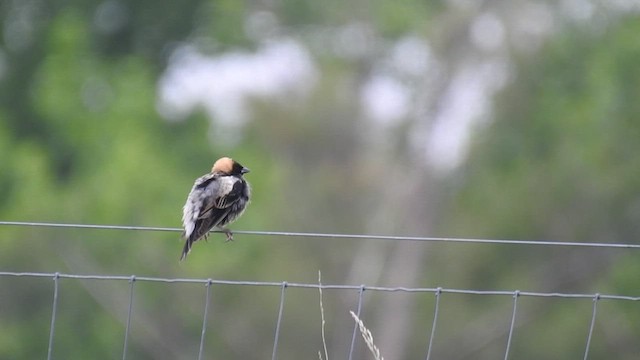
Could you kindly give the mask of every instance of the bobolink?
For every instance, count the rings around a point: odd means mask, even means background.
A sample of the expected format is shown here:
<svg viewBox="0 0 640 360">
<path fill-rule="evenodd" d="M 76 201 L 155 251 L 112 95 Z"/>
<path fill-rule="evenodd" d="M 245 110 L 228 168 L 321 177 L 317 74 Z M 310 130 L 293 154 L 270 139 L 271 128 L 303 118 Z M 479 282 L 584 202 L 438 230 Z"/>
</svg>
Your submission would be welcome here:
<svg viewBox="0 0 640 360">
<path fill-rule="evenodd" d="M 215 162 L 210 173 L 199 177 L 195 182 L 184 206 L 182 219 L 184 230 L 183 236 L 185 243 L 180 260 L 184 259 L 190 251 L 193 243 L 203 238 L 207 238 L 210 230 L 215 227 L 224 231 L 227 237 L 227 241 L 233 240 L 233 233 L 224 226 L 236 220 L 243 212 L 250 200 L 250 186 L 242 176 L 250 170 L 228 157 L 222 157 Z"/>
</svg>

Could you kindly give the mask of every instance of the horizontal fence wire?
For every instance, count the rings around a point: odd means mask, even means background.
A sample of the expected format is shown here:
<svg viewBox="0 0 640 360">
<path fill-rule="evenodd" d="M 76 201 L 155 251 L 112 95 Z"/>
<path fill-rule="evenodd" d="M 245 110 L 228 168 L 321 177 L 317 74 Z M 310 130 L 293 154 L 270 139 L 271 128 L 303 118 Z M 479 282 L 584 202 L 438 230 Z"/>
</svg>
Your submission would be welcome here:
<svg viewBox="0 0 640 360">
<path fill-rule="evenodd" d="M 589 350 L 594 328 L 598 303 L 604 300 L 640 301 L 640 297 L 623 295 L 523 291 L 519 290 L 481 290 L 446 288 L 392 287 L 336 284 L 304 283 L 224 280 L 191 278 L 172 278 L 126 275 L 107 275 L 65 274 L 61 273 L 0 271 L 0 277 L 49 278 L 54 280 L 52 309 L 47 358 L 52 359 L 60 279 L 68 279 L 105 281 L 126 281 L 130 282 L 129 297 L 122 355 L 122 360 L 126 359 L 134 306 L 134 287 L 137 282 L 150 282 L 170 284 L 179 283 L 204 284 L 206 288 L 201 334 L 198 352 L 198 360 L 203 357 L 206 328 L 212 285 L 273 287 L 280 287 L 280 298 L 275 326 L 272 356 L 272 360 L 276 360 L 287 289 L 294 288 L 349 290 L 358 292 L 357 313 L 360 317 L 365 291 L 417 293 L 431 293 L 435 295 L 435 303 L 433 320 L 428 340 L 426 360 L 431 358 L 439 311 L 439 305 L 443 294 L 459 294 L 489 296 L 509 296 L 513 299 L 504 359 L 508 360 L 516 323 L 518 299 L 522 297 L 585 299 L 592 299 L 593 303 L 583 360 L 588 359 Z M 525 245 L 564 246 L 602 248 L 618 248 L 635 249 L 640 248 L 640 244 L 602 243 L 485 239 L 459 238 L 418 237 L 346 234 L 286 232 L 266 231 L 233 231 L 237 234 L 282 237 L 331 238 L 351 239 L 438 242 Z M 181 232 L 180 228 L 58 223 L 0 221 L 0 226 L 20 226 L 112 230 Z M 348 359 L 353 358 L 356 335 L 358 327 L 356 322 L 353 329 Z"/>
<path fill-rule="evenodd" d="M 191 283 L 209 285 L 257 286 L 276 287 L 283 288 L 283 282 L 223 280 L 190 278 L 169 278 L 138 276 L 133 275 L 124 276 L 120 275 L 94 275 L 51 273 L 0 271 L 0 276 L 17 277 L 51 278 L 66 279 L 131 281 L 134 276 L 136 282 L 183 283 Z M 287 288 L 331 289 L 342 290 L 392 292 L 448 294 L 484 295 L 489 296 L 514 296 L 515 291 L 501 290 L 475 290 L 471 289 L 437 288 L 387 287 L 379 286 L 333 284 L 297 283 L 285 282 Z M 571 293 L 523 291 L 516 290 L 519 297 L 577 298 L 592 299 L 597 296 L 599 300 L 617 300 L 640 301 L 640 296 L 632 296 L 605 294 Z"/>
<path fill-rule="evenodd" d="M 277 237 L 295 237 L 318 238 L 382 240 L 393 241 L 430 242 L 442 242 L 488 244 L 529 245 L 606 248 L 640 249 L 640 244 L 618 243 L 588 242 L 576 242 L 541 240 L 488 239 L 475 238 L 433 237 L 401 236 L 355 234 L 323 233 L 296 232 L 276 231 L 263 231 L 233 230 L 233 234 L 255 235 Z M 146 231 L 167 232 L 183 232 L 182 228 L 138 226 L 114 225 L 84 224 L 62 223 L 32 222 L 6 221 L 0 221 L 0 226 L 17 226 L 40 227 L 66 228 L 89 229 L 112 230 Z M 223 232 L 215 230 L 211 232 Z"/>
</svg>

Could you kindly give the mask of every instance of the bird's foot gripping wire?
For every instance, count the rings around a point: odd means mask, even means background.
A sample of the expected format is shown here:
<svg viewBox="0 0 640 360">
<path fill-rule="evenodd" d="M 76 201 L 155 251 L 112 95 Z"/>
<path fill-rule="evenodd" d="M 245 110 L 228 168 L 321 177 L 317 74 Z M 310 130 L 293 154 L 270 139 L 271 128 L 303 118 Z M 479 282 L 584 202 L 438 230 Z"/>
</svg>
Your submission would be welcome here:
<svg viewBox="0 0 640 360">
<path fill-rule="evenodd" d="M 228 242 L 233 241 L 233 234 L 230 230 L 226 229 L 223 229 L 224 232 L 226 236 L 226 238 L 225 242 Z"/>
</svg>

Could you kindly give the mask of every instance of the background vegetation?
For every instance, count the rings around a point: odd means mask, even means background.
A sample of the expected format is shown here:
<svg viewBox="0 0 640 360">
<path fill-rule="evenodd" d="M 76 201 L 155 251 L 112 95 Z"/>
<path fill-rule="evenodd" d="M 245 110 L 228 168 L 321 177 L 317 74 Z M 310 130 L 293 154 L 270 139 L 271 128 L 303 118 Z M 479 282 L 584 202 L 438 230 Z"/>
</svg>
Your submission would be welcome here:
<svg viewBox="0 0 640 360">
<path fill-rule="evenodd" d="M 221 155 L 231 155 L 253 171 L 247 176 L 254 189 L 253 203 L 234 229 L 637 243 L 640 232 L 640 66 L 638 6 L 635 1 L 410 1 L 280 1 L 242 2 L 228 0 L 80 1 L 10 0 L 0 2 L 0 220 L 178 227 L 183 203 L 192 183 Z M 226 245 L 221 235 L 197 244 L 186 262 L 177 263 L 181 248 L 177 233 L 37 228 L 4 226 L 0 228 L 0 270 L 303 282 L 315 282 L 321 269 L 324 283 L 619 294 L 636 295 L 640 265 L 635 251 L 537 247 L 443 244 L 240 236 Z M 127 283 L 62 280 L 54 355 L 58 359 L 114 359 L 121 355 L 129 287 Z M 128 353 L 131 359 L 191 359 L 197 355 L 204 295 L 202 286 L 139 283 Z M 220 287 L 213 290 L 206 355 L 218 359 L 261 359 L 270 356 L 279 289 Z M 447 295 L 442 300 L 433 359 L 483 359 L 503 356 L 511 310 L 511 299 Z M 517 359 L 582 357 L 591 313 L 592 301 L 522 298 L 511 353 Z M 0 359 L 29 359 L 45 357 L 51 311 L 51 280 L 0 278 Z M 366 293 L 363 316 L 386 359 L 424 358 L 433 312 L 433 296 Z M 293 289 L 288 292 L 280 345 L 280 359 L 311 359 L 322 349 L 317 291 Z M 604 301 L 600 304 L 590 359 L 637 359 L 640 310 L 635 303 Z M 324 294 L 330 359 L 347 355 L 353 323 L 347 311 L 354 308 L 358 295 L 328 290 Z M 356 357 L 369 358 L 362 343 Z"/>
</svg>

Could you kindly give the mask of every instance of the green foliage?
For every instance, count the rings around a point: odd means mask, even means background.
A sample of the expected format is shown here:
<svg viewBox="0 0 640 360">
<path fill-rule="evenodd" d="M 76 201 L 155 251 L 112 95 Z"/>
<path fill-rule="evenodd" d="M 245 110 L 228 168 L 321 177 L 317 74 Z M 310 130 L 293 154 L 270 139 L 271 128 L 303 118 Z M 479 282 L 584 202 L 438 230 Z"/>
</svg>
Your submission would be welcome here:
<svg viewBox="0 0 640 360">
<path fill-rule="evenodd" d="M 477 140 L 459 192 L 448 228 L 463 236 L 591 242 L 634 242 L 640 235 L 638 224 L 638 192 L 637 179 L 640 174 L 640 159 L 636 155 L 640 150 L 640 124 L 636 121 L 640 91 L 640 72 L 633 59 L 640 57 L 640 46 L 635 35 L 640 28 L 636 18 L 614 24 L 600 35 L 569 30 L 557 38 L 536 58 L 519 60 L 516 81 L 499 96 L 496 119 Z M 615 293 L 636 294 L 635 287 L 624 278 L 637 273 L 636 261 L 618 261 L 623 252 L 582 251 L 526 249 L 526 254 L 515 249 L 497 248 L 488 251 L 470 254 L 465 272 L 470 271 L 487 283 L 503 283 L 503 287 L 524 287 L 547 290 L 574 289 L 578 292 L 594 292 L 593 281 L 599 281 L 598 291 L 610 290 Z M 589 309 L 580 310 L 584 317 L 578 322 L 567 306 L 537 320 L 530 340 L 516 347 L 514 355 L 520 358 L 566 358 L 579 354 L 585 345 L 581 340 L 568 343 L 554 332 L 545 334 L 544 328 L 560 325 L 564 334 L 586 332 Z M 638 350 L 637 343 L 622 335 L 614 348 L 601 341 L 594 341 L 591 354 L 596 358 L 609 356 L 614 352 L 623 357 Z M 640 311 L 614 307 L 598 313 L 598 327 L 615 327 L 612 322 L 623 314 L 637 320 Z M 554 344 L 555 337 L 556 344 L 540 348 L 535 344 Z M 558 276 L 570 269 L 573 275 Z"/>
<path fill-rule="evenodd" d="M 258 99 L 238 147 L 209 142 L 218 124 L 199 111 L 180 122 L 165 122 L 156 111 L 156 85 L 172 51 L 181 42 L 213 44 L 206 52 L 255 45 L 246 33 L 247 17 L 258 9 L 277 13 L 281 32 L 309 34 L 316 25 L 323 31 L 355 23 L 372 27 L 375 36 L 389 41 L 408 34 L 427 34 L 429 24 L 448 8 L 444 3 L 408 0 L 359 3 L 296 1 L 254 4 L 229 0 L 34 2 L 15 1 L 0 5 L 2 21 L 12 21 L 16 10 L 29 3 L 38 15 L 18 46 L 3 48 L 0 57 L 8 65 L 0 80 L 0 219 L 179 227 L 182 203 L 195 178 L 206 172 L 215 158 L 224 154 L 239 159 L 253 171 L 247 177 L 254 189 L 253 203 L 235 228 L 269 230 L 408 233 L 426 227 L 425 219 L 440 206 L 424 207 L 424 173 L 403 150 L 411 123 L 368 140 L 368 124 L 361 120 L 357 90 L 378 59 L 357 62 L 341 59 L 323 47 L 317 56 L 322 75 L 309 99 L 288 106 Z M 492 237 L 630 242 L 640 234 L 637 180 L 640 175 L 638 114 L 640 90 L 638 22 L 631 19 L 613 23 L 600 33 L 587 33 L 582 29 L 563 30 L 539 55 L 516 61 L 516 80 L 499 96 L 495 121 L 476 138 L 469 164 L 449 184 L 438 229 L 448 236 Z M 365 258 L 364 272 L 383 283 L 398 244 L 377 243 L 368 248 L 343 239 L 316 239 L 241 237 L 226 245 L 216 233 L 206 242 L 198 242 L 187 261 L 179 264 L 179 233 L 7 227 L 0 228 L 0 270 L 313 282 L 320 267 L 326 283 L 359 282 L 363 266 L 352 264 Z M 430 251 L 424 274 L 391 277 L 393 287 L 412 281 L 463 288 L 634 293 L 638 263 L 633 256 L 568 249 L 410 246 L 411 253 Z M 121 354 L 130 288 L 127 282 L 61 280 L 54 358 L 118 358 Z M 201 285 L 136 283 L 129 358 L 195 358 L 199 344 L 205 288 Z M 259 359 L 269 352 L 280 289 L 215 286 L 206 344 L 216 350 L 215 358 Z M 41 359 L 47 351 L 53 282 L 49 279 L 17 279 L 1 277 L 0 284 L 0 358 Z M 591 301 L 546 303 L 523 297 L 513 347 L 514 358 L 568 358 L 581 354 L 591 308 Z M 478 358 L 501 356 L 503 330 L 510 315 L 509 300 L 446 295 L 436 340 L 443 359 L 461 353 Z M 593 357 L 634 358 L 640 313 L 633 304 L 602 303 L 595 332 L 610 334 L 593 341 Z M 317 293 L 312 289 L 288 290 L 283 339 L 291 358 L 315 357 Z M 353 324 L 348 316 L 357 294 L 325 292 L 330 347 L 337 353 L 347 349 Z M 433 302 L 431 295 L 412 310 L 416 334 L 427 334 Z M 367 294 L 365 310 L 375 315 L 378 304 L 395 294 Z M 406 340 L 410 357 L 423 357 L 424 336 Z M 388 153 L 379 142 L 398 143 Z M 377 331 L 382 325 L 367 321 L 378 341 Z M 11 25 L 0 28 L 7 39 Z M 392 175 L 392 185 L 379 180 Z"/>
</svg>

